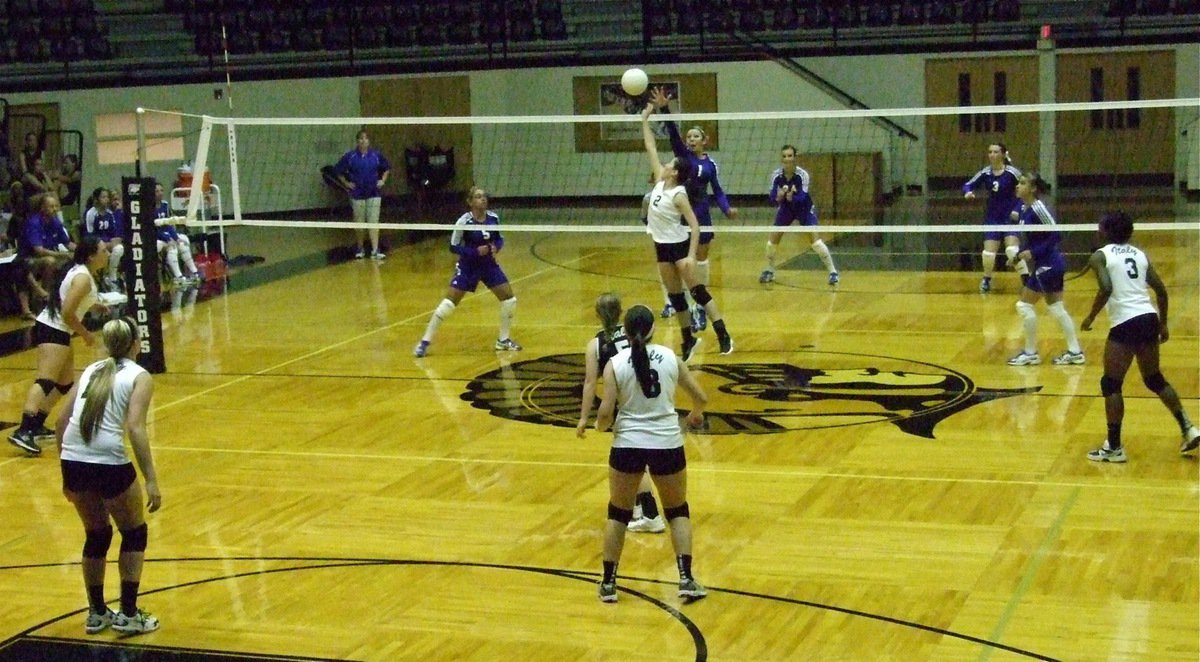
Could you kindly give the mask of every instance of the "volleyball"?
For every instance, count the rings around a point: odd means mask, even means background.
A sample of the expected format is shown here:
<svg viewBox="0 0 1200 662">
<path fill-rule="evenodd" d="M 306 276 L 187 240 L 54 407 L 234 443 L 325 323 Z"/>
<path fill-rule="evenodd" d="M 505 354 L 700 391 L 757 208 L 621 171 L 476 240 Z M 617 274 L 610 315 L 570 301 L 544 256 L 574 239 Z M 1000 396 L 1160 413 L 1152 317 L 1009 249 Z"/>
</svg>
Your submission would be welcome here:
<svg viewBox="0 0 1200 662">
<path fill-rule="evenodd" d="M 646 73 L 642 70 L 638 68 L 630 68 L 625 71 L 621 78 L 621 87 L 629 96 L 637 96 L 642 94 L 647 89 L 649 81 Z"/>
</svg>

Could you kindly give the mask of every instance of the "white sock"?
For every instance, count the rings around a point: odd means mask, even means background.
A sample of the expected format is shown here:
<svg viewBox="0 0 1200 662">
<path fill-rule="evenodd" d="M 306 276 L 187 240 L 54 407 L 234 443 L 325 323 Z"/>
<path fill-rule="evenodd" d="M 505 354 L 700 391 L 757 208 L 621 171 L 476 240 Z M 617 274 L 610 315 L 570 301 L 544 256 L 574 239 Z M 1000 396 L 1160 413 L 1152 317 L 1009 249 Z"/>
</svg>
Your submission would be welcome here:
<svg viewBox="0 0 1200 662">
<path fill-rule="evenodd" d="M 830 252 L 825 244 L 820 238 L 812 242 L 812 248 L 818 255 L 829 272 L 830 273 L 835 273 L 836 269 Z"/>
<path fill-rule="evenodd" d="M 1074 353 L 1080 353 L 1081 349 L 1074 323 L 1072 318 L 1066 309 L 1062 301 L 1051 304 L 1048 308 L 1049 312 L 1059 323 L 1065 337 L 1068 350 Z"/>
<path fill-rule="evenodd" d="M 1037 354 L 1037 316 L 1033 305 L 1019 300 L 1016 304 L 1017 311 L 1022 320 L 1024 329 L 1025 341 L 1024 351 L 1028 354 Z"/>
<path fill-rule="evenodd" d="M 517 298 L 514 296 L 510 298 L 500 302 L 499 340 L 505 340 L 510 339 L 511 326 L 515 313 L 517 302 Z"/>
<path fill-rule="evenodd" d="M 982 261 L 984 277 L 990 278 L 993 275 L 996 255 L 995 252 L 983 250 L 981 254 L 982 256 Z"/>
<path fill-rule="evenodd" d="M 188 275 L 192 275 L 198 273 L 190 248 L 190 240 L 181 235 L 178 243 L 180 259 L 187 268 Z"/>
<path fill-rule="evenodd" d="M 768 240 L 766 247 L 767 270 L 773 272 L 775 269 L 775 264 L 777 245 Z"/>
<path fill-rule="evenodd" d="M 113 281 L 117 280 L 121 260 L 124 254 L 124 248 L 123 244 L 117 244 L 112 247 L 109 259 L 108 270 L 108 277 Z"/>
<path fill-rule="evenodd" d="M 696 272 L 698 283 L 707 286 L 709 282 L 709 276 L 710 272 L 709 268 L 710 264 L 708 260 L 696 261 Z"/>
<path fill-rule="evenodd" d="M 1014 262 L 1016 257 L 1019 252 L 1019 247 L 1015 245 L 1010 245 L 1005 247 L 1005 255 L 1009 262 Z"/>
<path fill-rule="evenodd" d="M 448 299 L 443 299 L 436 308 L 427 325 L 422 341 L 428 343 L 432 341 L 441 323 L 455 311 L 455 304 Z"/>
<path fill-rule="evenodd" d="M 173 277 L 178 279 L 182 277 L 182 275 L 179 264 L 179 254 L 177 246 L 175 247 L 167 248 L 166 259 L 167 265 Z"/>
</svg>

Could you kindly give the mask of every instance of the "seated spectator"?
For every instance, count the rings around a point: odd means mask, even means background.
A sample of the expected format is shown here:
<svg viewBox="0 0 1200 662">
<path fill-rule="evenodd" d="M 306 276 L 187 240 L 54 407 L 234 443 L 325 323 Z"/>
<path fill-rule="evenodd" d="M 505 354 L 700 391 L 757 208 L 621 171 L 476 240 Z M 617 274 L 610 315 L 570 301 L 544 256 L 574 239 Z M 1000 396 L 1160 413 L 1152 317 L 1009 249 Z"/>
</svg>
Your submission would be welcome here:
<svg viewBox="0 0 1200 662">
<path fill-rule="evenodd" d="M 75 244 L 68 235 L 58 215 L 60 210 L 58 198 L 52 194 L 29 196 L 29 214 L 22 225 L 17 246 L 18 259 L 24 262 L 27 284 L 37 298 L 44 301 L 47 297 L 48 279 L 52 278 L 59 266 L 73 259 Z"/>
<path fill-rule="evenodd" d="M 57 197 L 58 185 L 54 178 L 44 168 L 42 157 L 38 156 L 31 161 L 31 169 L 23 175 L 22 181 L 25 186 L 27 194 L 31 196 L 42 194 L 49 194 Z"/>
<path fill-rule="evenodd" d="M 0 214 L 4 221 L 4 231 L 1 235 L 6 256 L 11 248 L 15 250 L 22 235 L 23 225 L 29 213 L 28 204 L 24 194 L 23 185 L 18 181 L 12 181 L 9 186 L 9 196 Z M 0 284 L 7 292 L 14 292 L 19 305 L 21 318 L 31 321 L 35 319 L 30 300 L 34 290 L 30 285 L 27 261 L 17 256 L 3 272 L 4 277 Z"/>
<path fill-rule="evenodd" d="M 60 170 L 54 177 L 58 183 L 58 194 L 60 198 L 60 204 L 65 207 L 75 206 L 79 203 L 81 192 L 81 173 L 78 155 L 73 154 L 67 154 L 63 156 Z"/>
<path fill-rule="evenodd" d="M 113 205 L 114 197 L 112 192 L 101 187 L 94 190 L 88 201 L 88 208 L 85 215 L 84 236 L 94 236 L 107 243 L 110 251 L 108 268 L 103 283 L 108 291 L 118 290 L 117 282 L 119 277 L 118 269 L 125 251 L 123 244 L 123 219 L 114 214 L 113 207 L 120 208 L 120 204 Z"/>
<path fill-rule="evenodd" d="M 193 258 L 190 246 L 190 239 L 185 235 L 179 233 L 173 224 L 164 224 L 157 227 L 157 248 L 172 276 L 176 285 L 184 285 L 201 280 Z M 171 218 L 172 214 L 169 205 L 164 199 L 164 192 L 161 184 L 157 184 L 155 189 L 156 219 Z M 180 265 L 181 258 L 188 273 L 182 270 Z"/>
<path fill-rule="evenodd" d="M 37 133 L 33 132 L 28 132 L 25 137 L 22 149 L 18 154 L 17 160 L 18 172 L 18 178 L 24 178 L 25 175 L 32 170 L 34 161 L 41 158 L 43 154 L 43 150 Z M 29 195 L 33 194 L 26 191 Z"/>
</svg>

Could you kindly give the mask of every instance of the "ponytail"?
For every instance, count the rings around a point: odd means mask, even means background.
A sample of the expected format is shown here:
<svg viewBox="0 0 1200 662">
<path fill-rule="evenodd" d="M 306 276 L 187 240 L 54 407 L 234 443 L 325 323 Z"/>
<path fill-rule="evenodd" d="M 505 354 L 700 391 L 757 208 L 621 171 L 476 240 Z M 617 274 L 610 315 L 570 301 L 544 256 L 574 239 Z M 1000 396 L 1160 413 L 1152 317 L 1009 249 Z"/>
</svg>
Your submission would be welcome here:
<svg viewBox="0 0 1200 662">
<path fill-rule="evenodd" d="M 647 344 L 653 334 L 654 320 L 654 314 L 648 307 L 639 304 L 631 307 L 625 316 L 624 323 L 625 331 L 630 342 L 631 361 L 634 368 L 635 374 L 644 396 L 648 398 L 656 397 L 660 391 L 660 387 L 652 376 L 647 348 Z"/>
<path fill-rule="evenodd" d="M 611 341 L 614 334 L 620 324 L 622 309 L 620 300 L 617 295 L 610 292 L 602 294 L 595 302 L 595 310 L 602 323 L 604 335 L 607 341 Z"/>
<path fill-rule="evenodd" d="M 84 405 L 80 419 L 80 431 L 85 443 L 89 443 L 94 437 L 99 429 L 106 406 L 111 396 L 117 370 L 117 359 L 110 357 L 100 362 L 99 367 L 94 370 L 89 380 L 85 393 L 80 396 L 84 398 Z"/>
<path fill-rule="evenodd" d="M 86 389 L 79 397 L 84 398 L 84 404 L 80 419 L 80 431 L 85 443 L 89 443 L 100 428 L 104 411 L 111 398 L 119 361 L 128 356 L 133 345 L 137 340 L 134 321 L 126 317 L 106 321 L 101 333 L 104 344 L 111 357 L 102 360 L 90 376 Z"/>
</svg>

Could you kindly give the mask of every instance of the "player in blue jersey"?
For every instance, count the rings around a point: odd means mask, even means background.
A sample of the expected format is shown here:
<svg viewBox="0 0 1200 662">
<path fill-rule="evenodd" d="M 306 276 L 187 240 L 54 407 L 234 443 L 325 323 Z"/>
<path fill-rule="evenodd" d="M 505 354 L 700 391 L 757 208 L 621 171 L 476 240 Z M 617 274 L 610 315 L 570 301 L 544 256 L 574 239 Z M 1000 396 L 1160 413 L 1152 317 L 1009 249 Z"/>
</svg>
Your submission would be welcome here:
<svg viewBox="0 0 1200 662">
<path fill-rule="evenodd" d="M 781 148 L 781 166 L 772 173 L 769 199 L 778 206 L 773 225 L 777 227 L 787 227 L 798 221 L 801 225 L 815 227 L 817 223 L 815 207 L 809 192 L 810 174 L 796 164 L 796 148 L 789 144 Z M 833 286 L 839 282 L 839 275 L 829 250 L 815 230 L 811 235 L 811 246 L 828 270 L 828 285 Z M 782 238 L 783 232 L 773 232 L 768 235 L 766 251 L 767 266 L 760 276 L 760 284 L 774 282 L 776 248 Z"/>
<path fill-rule="evenodd" d="M 1013 166 L 1005 144 L 993 143 L 988 146 L 988 164 L 962 186 L 965 199 L 975 199 L 977 191 L 988 191 L 984 225 L 1011 225 L 1010 215 L 1017 203 L 1016 192 L 1017 181 L 1021 173 Z M 983 275 L 979 288 L 980 293 L 990 292 L 996 257 L 1002 240 L 1005 245 L 1005 252 L 1010 263 L 1017 252 L 1018 238 L 1014 231 L 989 231 L 984 233 L 984 244 L 982 252 Z"/>
<path fill-rule="evenodd" d="M 494 257 L 503 249 L 504 241 L 500 233 L 498 215 L 488 209 L 488 193 L 480 187 L 474 186 L 468 190 L 466 201 L 470 210 L 457 219 L 450 241 L 450 250 L 459 256 L 455 271 L 446 294 L 433 313 L 422 338 L 414 349 L 414 356 L 419 358 L 427 355 L 429 347 L 440 325 L 454 310 L 466 293 L 475 291 L 480 280 L 488 287 L 500 302 L 499 335 L 493 346 L 496 351 L 520 351 L 523 347 L 509 337 L 517 300 L 507 277 Z"/>
<path fill-rule="evenodd" d="M 119 265 L 124 254 L 123 237 L 123 225 L 111 209 L 112 191 L 100 187 L 95 189 L 89 199 L 84 221 L 84 235 L 97 237 L 107 243 L 110 251 L 109 264 L 103 280 L 108 290 L 116 289 Z"/>
<path fill-rule="evenodd" d="M 621 322 L 623 312 L 620 300 L 614 293 L 604 293 L 595 301 L 595 310 L 602 324 L 602 329 L 590 340 L 585 349 L 585 375 L 582 387 L 581 412 L 576 431 L 577 438 L 584 438 L 592 409 L 596 402 L 596 388 L 598 377 L 611 358 L 630 346 Z M 629 531 L 659 533 L 667 527 L 660 514 L 652 489 L 651 481 L 648 474 L 644 474 L 636 496 L 632 518 L 628 526 Z"/>
<path fill-rule="evenodd" d="M 1061 234 L 1056 230 L 1021 233 L 1018 251 L 1010 263 L 1021 276 L 1023 287 L 1016 309 L 1023 322 L 1024 338 L 1024 350 L 1007 361 L 1010 366 L 1036 365 L 1042 363 L 1037 348 L 1037 318 L 1034 305 L 1040 298 L 1044 298 L 1051 316 L 1059 323 L 1066 340 L 1067 350 L 1052 360 L 1055 365 L 1079 365 L 1085 362 L 1072 319 L 1063 304 L 1064 279 L 1066 272 L 1066 260 L 1060 249 Z M 1020 175 L 1016 190 L 1021 202 L 1017 205 L 1012 213 L 1018 223 L 1024 226 L 1056 224 L 1053 213 L 1039 196 L 1049 191 L 1049 186 L 1036 171 Z"/>
<path fill-rule="evenodd" d="M 176 285 L 182 286 L 198 282 L 200 278 L 190 247 L 190 239 L 184 234 L 180 234 L 173 224 L 163 224 L 156 227 L 156 241 L 158 253 L 163 257 Z M 164 190 L 162 184 L 156 184 L 155 195 L 155 209 L 156 219 L 165 219 L 173 216 L 168 204 L 164 199 Z"/>
<path fill-rule="evenodd" d="M 379 222 L 381 203 L 381 190 L 387 182 L 391 167 L 390 162 L 377 149 L 371 148 L 368 135 L 365 129 L 356 133 L 356 147 L 345 153 L 334 167 L 340 182 L 350 194 L 354 222 L 372 224 L 366 234 L 370 239 L 372 259 L 383 260 L 384 254 L 379 247 L 379 232 L 376 226 Z M 355 258 L 364 258 L 364 231 L 361 227 L 356 229 L 357 242 Z"/>
<path fill-rule="evenodd" d="M 715 202 L 727 218 L 736 219 L 739 211 L 730 204 L 718 180 L 719 168 L 716 162 L 706 153 L 707 135 L 699 126 L 692 126 L 683 137 L 674 121 L 663 121 L 667 129 L 675 156 L 691 169 L 691 174 L 685 187 L 694 212 L 701 227 L 699 248 L 697 252 L 695 270 L 698 283 L 707 286 L 709 282 L 709 246 L 714 237 L 714 233 L 704 228 L 712 228 L 711 203 Z M 669 112 L 670 97 L 659 87 L 651 90 L 650 101 L 663 113 Z M 707 316 L 703 305 L 696 305 L 692 310 L 694 324 L 700 331 L 707 327 Z M 663 317 L 669 317 L 669 312 L 664 306 Z M 712 190 L 711 198 L 708 194 L 710 186 Z"/>
</svg>

